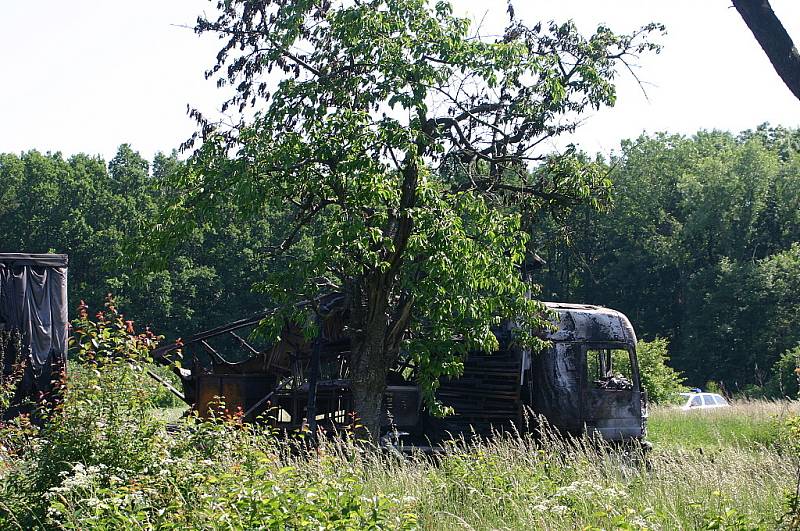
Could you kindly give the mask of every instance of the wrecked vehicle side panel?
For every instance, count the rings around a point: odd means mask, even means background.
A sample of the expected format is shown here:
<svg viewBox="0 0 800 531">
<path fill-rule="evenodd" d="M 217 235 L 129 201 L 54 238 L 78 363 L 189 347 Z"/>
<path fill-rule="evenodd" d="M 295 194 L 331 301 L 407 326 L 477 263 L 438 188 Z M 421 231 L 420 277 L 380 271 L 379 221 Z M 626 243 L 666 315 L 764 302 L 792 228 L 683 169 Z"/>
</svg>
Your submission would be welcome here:
<svg viewBox="0 0 800 531">
<path fill-rule="evenodd" d="M 631 390 L 620 390 L 608 391 L 591 389 L 586 392 L 586 405 L 587 415 L 585 421 L 586 429 L 588 434 L 598 433 L 605 440 L 622 440 L 634 438 L 640 438 L 644 435 L 643 430 L 639 392 Z"/>
<path fill-rule="evenodd" d="M 536 413 L 544 416 L 552 426 L 563 432 L 578 434 L 582 428 L 582 410 L 581 395 L 582 379 L 580 355 L 580 345 L 566 342 L 557 342 L 533 358 L 533 369 L 531 375 L 533 379 L 533 401 L 532 408 Z"/>
</svg>

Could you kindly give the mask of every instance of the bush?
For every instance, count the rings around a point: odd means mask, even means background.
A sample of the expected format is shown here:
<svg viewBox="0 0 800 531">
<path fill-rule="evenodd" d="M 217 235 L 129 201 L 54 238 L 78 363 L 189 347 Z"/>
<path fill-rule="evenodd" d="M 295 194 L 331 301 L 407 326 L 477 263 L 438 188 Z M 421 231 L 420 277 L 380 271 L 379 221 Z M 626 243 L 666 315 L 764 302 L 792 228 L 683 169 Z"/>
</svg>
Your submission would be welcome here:
<svg viewBox="0 0 800 531">
<path fill-rule="evenodd" d="M 679 392 L 684 392 L 686 388 L 682 375 L 667 364 L 669 360 L 668 351 L 668 340 L 664 338 L 657 338 L 650 342 L 639 341 L 637 347 L 637 356 L 639 365 L 641 381 L 643 386 L 647 392 L 650 400 L 655 403 L 667 403 L 677 401 Z"/>
<path fill-rule="evenodd" d="M 798 384 L 800 377 L 800 345 L 797 346 L 784 352 L 776 363 L 772 367 L 770 380 L 766 383 L 766 394 L 771 397 L 776 398 L 788 398 L 797 399 L 800 395 L 800 387 Z"/>
<path fill-rule="evenodd" d="M 239 424 L 235 418 L 207 422 L 192 416 L 183 420 L 170 432 L 156 419 L 152 405 L 154 396 L 140 386 L 142 375 L 134 366 L 120 361 L 93 368 L 84 367 L 72 374 L 63 404 L 44 428 L 26 434 L 29 442 L 17 456 L 0 483 L 0 528 L 105 529 L 399 529 L 412 528 L 416 519 L 405 510 L 401 500 L 378 494 L 367 494 L 353 465 L 338 456 L 305 455 L 293 463 L 286 444 L 278 442 L 269 432 Z"/>
<path fill-rule="evenodd" d="M 131 321 L 126 321 L 114 306 L 113 300 L 109 295 L 104 312 L 98 312 L 96 321 L 89 321 L 87 306 L 81 301 L 78 318 L 72 323 L 74 334 L 70 339 L 72 362 L 61 401 L 53 406 L 43 408 L 44 425 L 40 427 L 33 426 L 24 415 L 7 426 L 0 435 L 5 448 L 19 458 L 6 474 L 0 487 L 5 505 L 0 523 L 14 522 L 26 528 L 46 522 L 48 504 L 47 493 L 71 479 L 77 466 L 87 470 L 102 471 L 102 484 L 107 485 L 110 477 L 139 473 L 155 465 L 160 458 L 165 437 L 163 426 L 154 420 L 150 413 L 156 403 L 152 385 L 146 383 L 142 364 L 159 339 L 151 333 L 136 334 Z"/>
</svg>

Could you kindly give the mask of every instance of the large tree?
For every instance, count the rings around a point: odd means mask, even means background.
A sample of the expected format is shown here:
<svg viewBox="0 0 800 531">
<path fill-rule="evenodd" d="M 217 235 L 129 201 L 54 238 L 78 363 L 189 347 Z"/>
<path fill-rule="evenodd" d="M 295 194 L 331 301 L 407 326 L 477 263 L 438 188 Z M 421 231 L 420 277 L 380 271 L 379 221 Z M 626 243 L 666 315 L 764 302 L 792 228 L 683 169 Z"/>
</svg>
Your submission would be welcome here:
<svg viewBox="0 0 800 531">
<path fill-rule="evenodd" d="M 484 38 L 470 32 L 470 21 L 454 16 L 448 1 L 430 5 L 423 0 L 227 0 L 217 2 L 217 16 L 198 19 L 197 32 L 217 34 L 224 43 L 208 76 L 233 89 L 222 110 L 234 113 L 227 125 L 211 123 L 195 110 L 203 142 L 180 182 L 185 192 L 172 212 L 172 228 L 213 221 L 213 213 L 231 199 L 253 216 L 283 211 L 286 220 L 282 240 L 269 254 L 271 270 L 261 287 L 285 307 L 328 290 L 344 293 L 347 328 L 351 336 L 350 367 L 355 408 L 369 434 L 377 436 L 381 399 L 387 373 L 403 351 L 412 356 L 429 399 L 439 375 L 458 373 L 460 355 L 472 349 L 492 350 L 498 345 L 491 328 L 512 315 L 523 324 L 538 324 L 541 306 L 530 298 L 519 269 L 529 251 L 521 214 L 547 205 L 564 207 L 604 195 L 608 183 L 595 165 L 583 161 L 571 151 L 549 157 L 542 152 L 547 139 L 573 130 L 582 111 L 615 103 L 613 79 L 617 65 L 637 53 L 658 48 L 644 39 L 658 25 L 650 25 L 631 35 L 618 35 L 603 26 L 587 39 L 571 23 L 528 26 L 510 16 L 509 25 L 500 37 Z M 285 313 L 275 317 L 276 327 L 285 319 L 302 317 Z"/>
</svg>

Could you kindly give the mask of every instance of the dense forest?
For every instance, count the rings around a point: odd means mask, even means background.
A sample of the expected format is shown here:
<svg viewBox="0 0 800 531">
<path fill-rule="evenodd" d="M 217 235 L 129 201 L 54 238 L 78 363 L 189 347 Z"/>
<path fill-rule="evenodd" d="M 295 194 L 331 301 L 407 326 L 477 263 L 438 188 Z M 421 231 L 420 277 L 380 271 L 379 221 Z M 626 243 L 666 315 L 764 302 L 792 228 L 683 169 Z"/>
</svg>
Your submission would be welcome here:
<svg viewBox="0 0 800 531">
<path fill-rule="evenodd" d="M 740 134 L 702 131 L 691 137 L 664 134 L 623 142 L 621 151 L 609 160 L 609 175 L 613 181 L 613 207 L 605 214 L 586 209 L 556 223 L 545 223 L 538 237 L 542 256 L 549 262 L 541 279 L 546 297 L 608 305 L 628 314 L 641 338 L 650 339 L 658 336 L 670 339 L 672 364 L 684 373 L 691 385 L 703 386 L 709 381 L 722 382 L 730 392 L 760 392 L 764 386 L 771 394 L 783 394 L 798 389 L 790 370 L 777 379 L 770 369 L 784 353 L 787 369 L 794 369 L 800 328 L 800 132 L 763 126 Z"/>
<path fill-rule="evenodd" d="M 586 208 L 540 215 L 531 228 L 536 251 L 547 263 L 537 274 L 544 299 L 601 304 L 626 312 L 643 339 L 666 338 L 670 344 L 671 364 L 685 375 L 689 384 L 704 386 L 710 381 L 721 383 L 730 392 L 777 395 L 795 393 L 798 386 L 792 377 L 800 336 L 800 131 L 765 126 L 738 134 L 702 131 L 691 137 L 661 134 L 623 142 L 620 150 L 606 159 L 598 157 L 613 184 L 611 202 L 604 209 Z M 70 296 L 96 305 L 111 291 L 132 318 L 172 338 L 255 313 L 270 303 L 253 288 L 263 276 L 264 253 L 273 243 L 272 233 L 281 216 L 257 221 L 238 215 L 238 205 L 229 204 L 229 217 L 193 230 L 167 252 L 151 236 L 160 211 L 170 206 L 170 176 L 183 165 L 176 155 L 157 154 L 151 164 L 126 144 L 108 164 L 101 158 L 80 154 L 66 159 L 60 154 L 32 152 L 0 155 L 0 252 L 62 252 L 70 255 Z"/>
<path fill-rule="evenodd" d="M 152 325 L 158 332 L 171 337 L 204 329 L 260 310 L 264 302 L 250 292 L 259 272 L 258 254 L 269 239 L 269 222 L 248 225 L 233 221 L 235 208 L 231 205 L 231 222 L 196 232 L 183 240 L 167 259 L 151 238 L 158 211 L 166 205 L 170 192 L 163 178 L 180 165 L 175 155 L 156 155 L 151 165 L 128 145 L 121 145 L 117 154 L 108 164 L 100 158 L 81 154 L 65 159 L 61 154 L 30 151 L 21 155 L 0 155 L 0 231 L 3 251 L 48 252 L 68 253 L 70 260 L 70 295 L 75 307 L 79 298 L 100 307 L 106 293 L 113 292 L 121 305 L 141 325 Z M 157 259 L 160 267 L 143 269 L 143 265 Z"/>
</svg>

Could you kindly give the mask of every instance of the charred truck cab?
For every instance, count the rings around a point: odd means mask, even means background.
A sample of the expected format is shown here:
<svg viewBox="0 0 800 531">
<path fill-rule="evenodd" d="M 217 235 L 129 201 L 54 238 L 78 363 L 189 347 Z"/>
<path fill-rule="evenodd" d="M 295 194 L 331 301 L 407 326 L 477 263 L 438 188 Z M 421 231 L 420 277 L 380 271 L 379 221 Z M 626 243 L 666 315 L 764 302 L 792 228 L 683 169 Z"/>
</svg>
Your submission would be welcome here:
<svg viewBox="0 0 800 531">
<path fill-rule="evenodd" d="M 646 397 L 641 387 L 636 356 L 636 337 L 627 317 L 616 311 L 596 306 L 555 303 L 546 303 L 553 317 L 553 329 L 543 335 L 550 346 L 534 354 L 518 346 L 511 324 L 498 333 L 501 349 L 495 353 L 472 352 L 466 357 L 461 377 L 441 380 L 435 397 L 455 412 L 441 419 L 425 412 L 411 356 L 404 356 L 390 372 L 385 393 L 381 434 L 405 433 L 404 440 L 418 445 L 437 444 L 453 437 L 489 436 L 497 431 L 536 429 L 535 416 L 543 416 L 550 426 L 561 432 L 577 435 L 586 433 L 611 441 L 641 440 L 645 437 Z M 180 356 L 182 363 L 172 368 L 182 381 L 182 391 L 170 388 L 201 415 L 208 415 L 218 397 L 223 397 L 228 411 L 240 410 L 243 420 L 267 422 L 284 431 L 318 427 L 335 434 L 353 422 L 349 339 L 344 332 L 345 319 L 338 296 L 330 296 L 318 305 L 326 310 L 320 321 L 318 338 L 308 341 L 297 327 L 287 325 L 278 344 L 257 345 L 249 334 L 266 314 L 223 325 L 177 344 L 165 345 L 154 352 L 154 358 L 168 366 Z M 235 355 L 234 347 L 246 355 Z"/>
<path fill-rule="evenodd" d="M 642 440 L 646 436 L 647 398 L 641 384 L 636 351 L 636 337 L 633 328 L 625 315 L 617 311 L 598 306 L 560 303 L 547 303 L 547 307 L 555 313 L 555 329 L 546 335 L 551 346 L 532 356 L 526 366 L 523 378 L 527 402 L 533 411 L 545 417 L 550 425 L 565 433 L 596 435 L 610 441 Z"/>
</svg>

